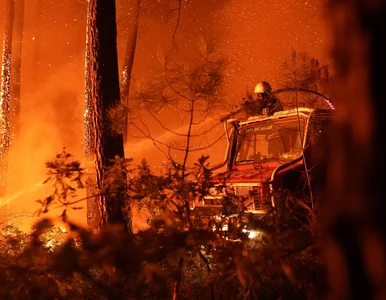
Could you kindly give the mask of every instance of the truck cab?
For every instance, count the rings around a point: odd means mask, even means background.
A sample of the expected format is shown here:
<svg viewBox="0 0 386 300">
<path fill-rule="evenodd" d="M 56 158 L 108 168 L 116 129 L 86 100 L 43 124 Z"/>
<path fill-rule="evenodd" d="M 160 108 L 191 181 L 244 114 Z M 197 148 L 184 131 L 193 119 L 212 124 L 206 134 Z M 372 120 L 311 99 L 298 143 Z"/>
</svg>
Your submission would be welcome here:
<svg viewBox="0 0 386 300">
<path fill-rule="evenodd" d="M 323 165 L 321 161 L 323 157 L 323 134 L 328 130 L 333 110 L 301 107 L 277 112 L 270 116 L 252 116 L 245 119 L 228 119 L 225 126 L 228 142 L 224 162 L 212 168 L 213 176 L 212 181 L 214 186 L 209 190 L 209 194 L 194 203 L 194 209 L 205 214 L 225 215 L 235 213 L 224 208 L 224 201 L 230 198 L 239 198 L 243 204 L 241 210 L 254 214 L 264 215 L 275 209 L 278 205 L 282 205 L 282 196 L 283 192 L 289 193 L 295 196 L 302 194 L 317 180 L 318 176 L 322 176 Z M 213 172 L 226 168 L 216 174 Z"/>
</svg>

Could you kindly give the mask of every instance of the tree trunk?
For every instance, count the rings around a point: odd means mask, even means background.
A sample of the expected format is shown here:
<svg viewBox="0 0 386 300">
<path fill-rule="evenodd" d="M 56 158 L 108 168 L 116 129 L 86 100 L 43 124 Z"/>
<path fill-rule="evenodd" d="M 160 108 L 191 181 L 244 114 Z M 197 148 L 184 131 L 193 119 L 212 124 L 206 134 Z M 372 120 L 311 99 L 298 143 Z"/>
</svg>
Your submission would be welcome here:
<svg viewBox="0 0 386 300">
<path fill-rule="evenodd" d="M 7 0 L 5 10 L 6 11 L 5 26 L 3 45 L 2 63 L 1 82 L 0 114 L 0 196 L 4 196 L 7 189 L 8 179 L 9 149 L 11 140 L 10 131 L 10 112 L 11 90 L 11 74 L 12 52 L 12 37 L 14 13 L 14 0 Z"/>
<path fill-rule="evenodd" d="M 107 0 L 89 0 L 88 5 L 87 20 L 86 78 L 86 139 L 92 139 L 86 142 L 86 155 L 95 155 L 96 182 L 99 189 L 103 190 L 107 182 L 105 175 L 107 167 L 112 165 L 112 159 L 117 156 L 124 158 L 123 135 L 111 131 L 108 116 L 108 111 L 120 102 L 120 91 L 116 39 L 116 12 L 115 1 Z M 122 182 L 117 194 L 106 193 L 95 196 L 93 200 L 99 207 L 100 221 L 95 221 L 91 226 L 98 224 L 102 226 L 106 224 L 123 224 L 128 231 L 132 231 L 130 217 L 126 211 L 127 207 L 124 194 L 126 182 Z"/>
<path fill-rule="evenodd" d="M 45 3 L 42 2 L 45 0 L 34 0 L 32 5 L 33 9 L 31 13 L 32 23 L 32 28 L 33 38 L 31 55 L 33 59 L 32 61 L 33 75 L 31 74 L 28 79 L 31 80 L 32 84 L 39 86 L 45 81 L 45 76 L 42 76 L 43 72 L 42 71 L 43 66 L 41 61 L 44 60 L 44 48 L 45 38 L 44 29 L 45 25 L 44 21 L 42 17 L 45 13 L 43 9 Z"/>
<path fill-rule="evenodd" d="M 126 51 L 123 64 L 122 76 L 121 85 L 121 99 L 123 106 L 125 110 L 124 139 L 126 142 L 128 131 L 128 107 L 130 84 L 131 76 L 134 62 L 134 58 L 136 49 L 137 37 L 139 22 L 141 0 L 133 0 L 134 4 L 133 4 L 131 12 L 133 13 L 133 20 L 130 24 L 128 31 L 128 38 L 126 47 Z"/>
<path fill-rule="evenodd" d="M 92 41 L 89 35 L 92 29 L 90 27 L 95 25 L 93 22 L 89 6 L 87 12 L 86 44 L 85 63 L 85 102 L 84 125 L 84 146 L 87 177 L 87 184 L 86 188 L 87 192 L 87 223 L 90 228 L 95 229 L 99 229 L 101 224 L 100 201 L 101 202 L 100 196 L 90 197 L 97 194 L 98 194 L 95 170 L 95 155 L 96 151 L 95 144 L 95 126 L 94 122 L 95 110 L 96 107 L 94 102 L 96 101 L 94 98 L 97 90 L 92 91 L 93 83 L 96 79 L 93 73 L 95 67 L 91 64 L 93 59 L 97 59 L 91 56 L 93 44 L 90 42 Z"/>
<path fill-rule="evenodd" d="M 12 108 L 11 112 L 12 126 L 12 139 L 16 144 L 20 131 L 20 106 L 21 84 L 21 77 L 22 55 L 23 41 L 24 19 L 24 12 L 25 0 L 17 0 L 15 6 L 15 13 L 13 33 L 13 42 L 12 65 Z"/>
<path fill-rule="evenodd" d="M 386 128 L 385 118 L 386 108 L 384 85 L 384 73 L 386 69 L 386 1 L 344 0 L 327 0 L 333 31 L 333 45 L 332 52 L 337 73 L 336 89 L 333 94 L 333 100 L 336 105 L 336 115 L 335 126 L 329 150 L 329 174 L 321 215 L 326 235 L 326 255 L 332 279 L 333 299 L 386 299 L 386 233 L 385 168 L 385 150 L 384 135 Z"/>
</svg>

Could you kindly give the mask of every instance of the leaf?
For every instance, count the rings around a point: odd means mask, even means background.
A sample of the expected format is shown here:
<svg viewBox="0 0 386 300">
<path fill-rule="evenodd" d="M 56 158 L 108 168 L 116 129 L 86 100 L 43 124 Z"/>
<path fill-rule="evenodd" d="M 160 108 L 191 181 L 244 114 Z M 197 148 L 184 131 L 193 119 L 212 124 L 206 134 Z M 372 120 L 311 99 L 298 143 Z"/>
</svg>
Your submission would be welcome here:
<svg viewBox="0 0 386 300">
<path fill-rule="evenodd" d="M 296 278 L 293 270 L 291 266 L 285 263 L 281 263 L 281 268 L 283 272 L 290 282 L 294 285 L 296 284 Z"/>
<path fill-rule="evenodd" d="M 59 280 L 55 280 L 56 283 L 60 294 L 62 297 L 66 297 L 67 295 L 67 288 L 66 284 L 61 283 Z"/>
</svg>

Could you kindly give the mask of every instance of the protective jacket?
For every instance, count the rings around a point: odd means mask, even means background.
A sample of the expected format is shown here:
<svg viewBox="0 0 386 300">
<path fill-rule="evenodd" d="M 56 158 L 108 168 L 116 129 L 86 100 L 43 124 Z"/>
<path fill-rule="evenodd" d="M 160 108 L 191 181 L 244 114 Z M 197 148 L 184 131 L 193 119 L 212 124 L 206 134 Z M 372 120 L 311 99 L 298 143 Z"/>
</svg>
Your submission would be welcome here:
<svg viewBox="0 0 386 300">
<path fill-rule="evenodd" d="M 270 96 L 267 100 L 263 101 L 256 100 L 250 99 L 246 99 L 244 103 L 243 102 L 244 109 L 248 115 L 252 116 L 257 115 L 267 115 L 267 116 L 271 115 L 276 112 L 279 111 L 283 110 L 283 108 L 280 100 L 274 96 L 270 95 Z"/>
</svg>

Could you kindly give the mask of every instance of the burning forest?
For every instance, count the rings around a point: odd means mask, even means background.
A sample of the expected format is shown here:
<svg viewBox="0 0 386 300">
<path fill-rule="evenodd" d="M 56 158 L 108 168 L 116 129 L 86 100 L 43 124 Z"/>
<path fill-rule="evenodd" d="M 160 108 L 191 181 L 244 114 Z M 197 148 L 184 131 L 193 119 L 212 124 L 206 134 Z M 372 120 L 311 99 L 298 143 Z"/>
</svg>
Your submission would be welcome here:
<svg viewBox="0 0 386 300">
<path fill-rule="evenodd" d="M 132 0 L 128 1 L 74 0 L 58 3 L 47 0 L 1 0 L 0 12 L 4 21 L 0 26 L 1 45 L 0 114 L 0 299 L 307 299 L 382 299 L 386 296 L 384 285 L 384 212 L 381 191 L 383 152 L 381 115 L 383 111 L 382 70 L 385 64 L 385 1 L 294 1 L 214 0 L 204 1 Z"/>
</svg>

